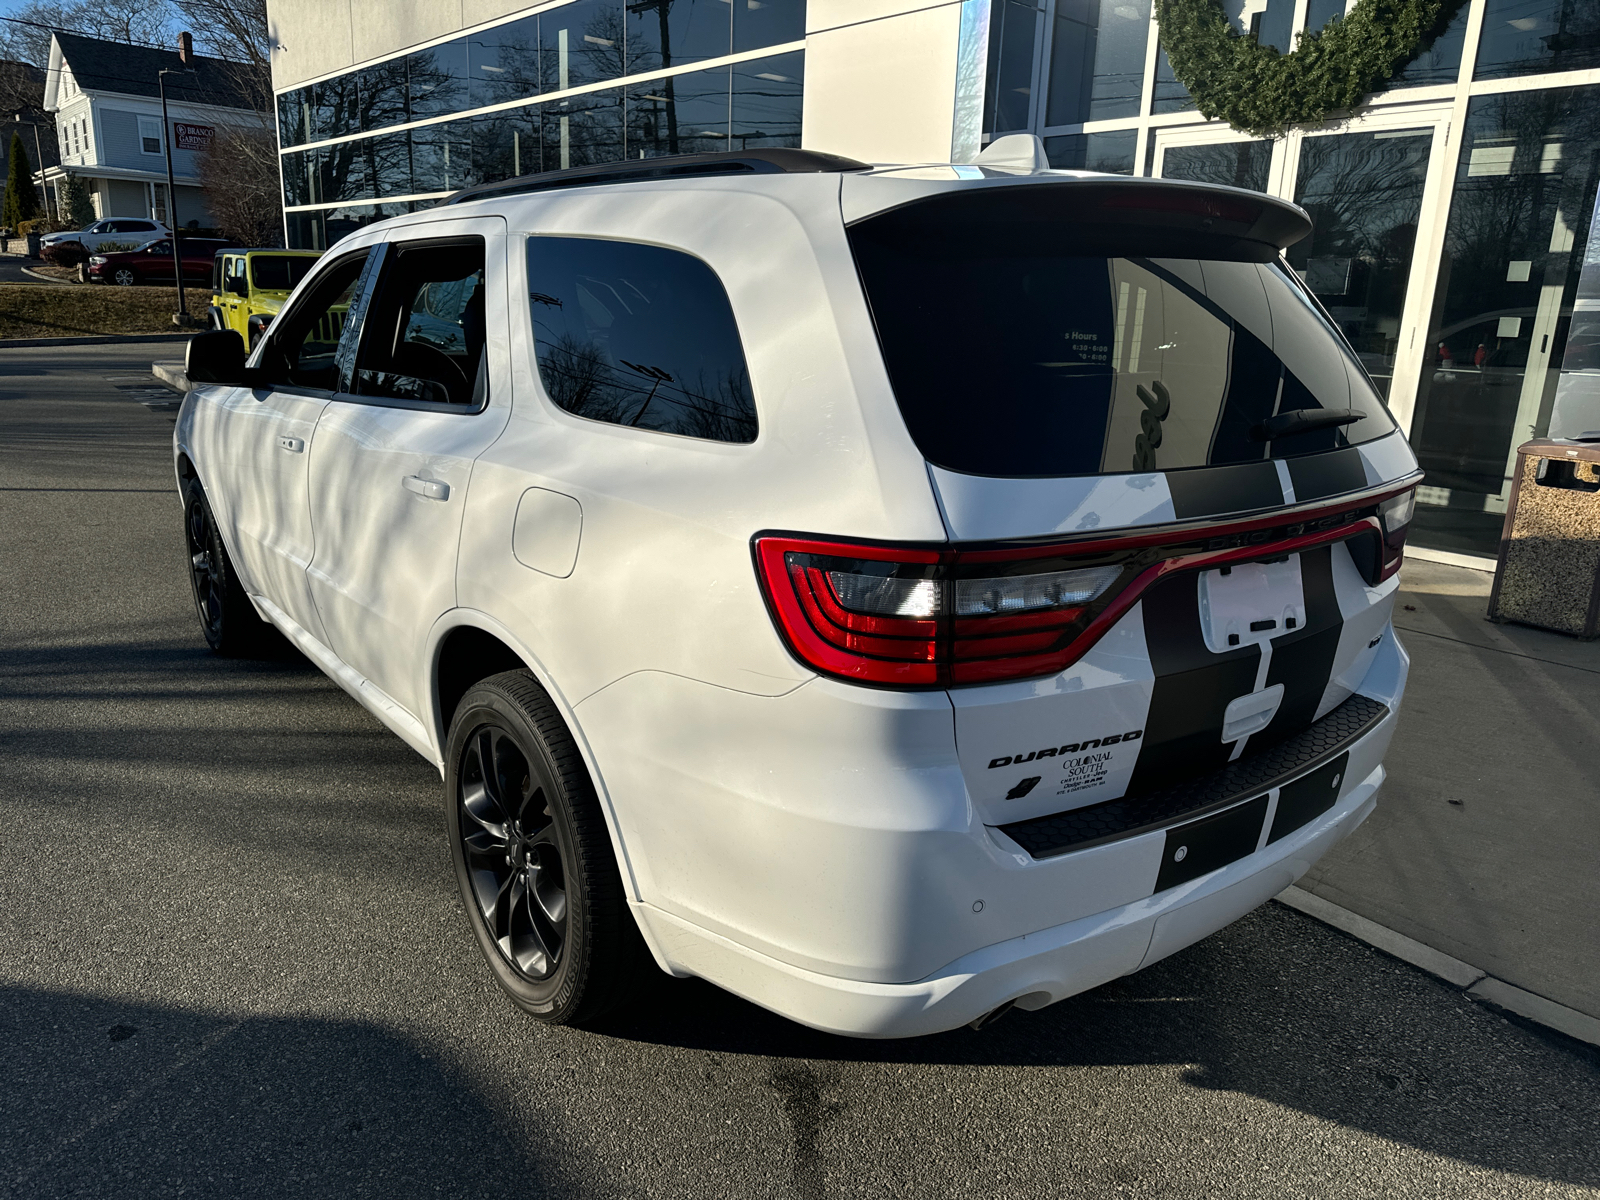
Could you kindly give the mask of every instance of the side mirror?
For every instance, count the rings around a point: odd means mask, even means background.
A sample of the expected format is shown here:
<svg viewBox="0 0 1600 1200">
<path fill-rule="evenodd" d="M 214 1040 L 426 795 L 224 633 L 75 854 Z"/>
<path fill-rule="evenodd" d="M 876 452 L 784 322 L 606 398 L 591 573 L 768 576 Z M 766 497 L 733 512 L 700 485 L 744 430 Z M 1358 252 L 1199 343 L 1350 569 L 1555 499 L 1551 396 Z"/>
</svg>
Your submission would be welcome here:
<svg viewBox="0 0 1600 1200">
<path fill-rule="evenodd" d="M 248 297 L 249 293 L 248 281 L 243 276 L 235 276 L 227 281 L 226 287 L 227 291 L 242 297 Z"/>
<path fill-rule="evenodd" d="M 244 385 L 247 375 L 245 346 L 239 334 L 231 329 L 199 334 L 189 341 L 186 353 L 185 372 L 191 383 Z"/>
</svg>

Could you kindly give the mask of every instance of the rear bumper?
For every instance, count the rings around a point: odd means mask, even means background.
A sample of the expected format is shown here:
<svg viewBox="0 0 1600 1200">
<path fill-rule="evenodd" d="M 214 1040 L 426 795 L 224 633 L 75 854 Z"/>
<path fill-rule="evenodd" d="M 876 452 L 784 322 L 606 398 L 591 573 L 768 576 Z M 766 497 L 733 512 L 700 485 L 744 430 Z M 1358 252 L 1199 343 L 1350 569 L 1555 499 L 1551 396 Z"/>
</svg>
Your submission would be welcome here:
<svg viewBox="0 0 1600 1200">
<path fill-rule="evenodd" d="M 1390 633 L 1367 673 L 1361 692 L 1389 712 L 1325 755 L 1214 806 L 1193 809 L 1098 842 L 1030 848 L 980 819 L 956 759 L 952 709 L 942 694 L 885 692 L 816 680 L 778 697 L 759 697 L 655 672 L 631 675 L 576 707 L 613 823 L 636 917 L 664 970 L 707 980 L 802 1023 L 832 1032 L 874 1037 L 910 1036 L 957 1027 L 1009 1001 L 1034 1009 L 1128 973 L 1212 933 L 1289 885 L 1371 812 L 1406 676 L 1407 658 Z M 1215 820 L 1229 825 L 1220 854 L 1210 833 L 1191 841 L 1188 825 Z M 1315 778 L 1321 790 L 1308 800 L 1304 783 Z"/>
<path fill-rule="evenodd" d="M 704 977 L 749 1000 L 803 1024 L 832 1033 L 873 1038 L 920 1036 L 959 1027 L 1010 1001 L 1025 1009 L 1037 1009 L 1145 967 L 1219 930 L 1289 886 L 1372 812 L 1384 773 L 1379 765 L 1324 816 L 1271 846 L 1190 883 L 1089 916 L 973 951 L 925 978 L 911 983 L 885 984 L 839 978 L 795 967 L 643 904 L 635 904 L 636 915 L 667 959 L 681 972 Z"/>
</svg>

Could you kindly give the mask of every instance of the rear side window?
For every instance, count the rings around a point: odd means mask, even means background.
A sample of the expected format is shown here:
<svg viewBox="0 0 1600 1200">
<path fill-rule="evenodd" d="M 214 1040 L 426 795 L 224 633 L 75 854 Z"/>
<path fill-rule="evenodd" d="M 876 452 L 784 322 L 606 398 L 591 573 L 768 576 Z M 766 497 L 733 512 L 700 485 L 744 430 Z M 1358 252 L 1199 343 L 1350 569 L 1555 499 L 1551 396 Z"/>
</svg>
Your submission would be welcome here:
<svg viewBox="0 0 1600 1200">
<path fill-rule="evenodd" d="M 742 346 L 726 292 L 710 266 L 689 254 L 656 246 L 585 238 L 531 237 L 528 242 L 529 301 L 541 381 L 554 402 L 573 415 L 604 422 L 722 442 L 747 443 L 756 439 L 757 418 Z"/>
<path fill-rule="evenodd" d="M 1394 424 L 1361 367 L 1309 296 L 1281 262 L 1142 256 L 1137 228 L 1117 234 L 1119 244 L 1085 246 L 1073 221 L 1042 222 L 1035 228 L 985 221 L 982 205 L 965 204 L 954 221 L 910 221 L 894 212 L 856 224 L 849 234 L 898 403 L 913 438 L 927 460 L 952 470 L 986 476 L 1068 476 L 1169 470 L 1297 456 L 1370 440 L 1392 432 Z M 1356 420 L 1340 425 L 1277 420 L 1295 409 Z"/>
<path fill-rule="evenodd" d="M 307 275 L 317 260 L 309 256 L 258 256 L 249 259 L 255 287 L 261 290 L 290 291 Z"/>
</svg>

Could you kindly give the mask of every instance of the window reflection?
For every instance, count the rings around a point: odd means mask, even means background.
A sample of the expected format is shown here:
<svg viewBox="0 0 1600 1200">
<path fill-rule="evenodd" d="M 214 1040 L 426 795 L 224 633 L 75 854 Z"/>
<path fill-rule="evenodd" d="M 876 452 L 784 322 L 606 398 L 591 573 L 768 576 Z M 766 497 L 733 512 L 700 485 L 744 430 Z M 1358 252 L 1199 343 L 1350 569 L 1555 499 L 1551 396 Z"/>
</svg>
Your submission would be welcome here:
<svg viewBox="0 0 1600 1200">
<path fill-rule="evenodd" d="M 731 118 L 731 139 L 727 148 L 739 150 L 767 147 L 800 147 L 804 69 L 804 53 L 799 51 L 736 64 L 732 69 Z"/>
<path fill-rule="evenodd" d="M 1138 115 L 1151 12 L 1149 0 L 1057 0 L 1050 64 L 1046 124 L 1051 126 Z"/>
<path fill-rule="evenodd" d="M 1523 441 L 1543 433 L 1548 423 L 1582 258 L 1582 231 L 1588 229 L 1600 172 L 1600 87 L 1534 91 L 1476 98 L 1469 107 L 1439 275 L 1438 289 L 1412 428 L 1412 439 L 1431 486 L 1448 490 L 1452 512 L 1438 517 L 1419 513 L 1424 522 L 1446 519 L 1461 547 L 1492 553 L 1497 543 L 1500 517 L 1483 506 L 1504 499 L 1511 452 Z"/>
<path fill-rule="evenodd" d="M 549 397 L 569 413 L 597 421 L 726 442 L 751 442 L 756 436 L 756 414 L 741 343 L 726 292 L 708 265 L 682 252 L 640 244 L 577 238 L 535 237 L 528 240 L 529 299 L 540 378 Z"/>
<path fill-rule="evenodd" d="M 1027 0 L 994 0 L 988 39 L 988 61 L 983 128 L 985 133 L 1001 134 L 1024 129 L 1029 127 L 1033 61 L 1042 8 Z"/>
<path fill-rule="evenodd" d="M 631 87 L 628 92 L 628 158 L 635 158 L 725 150 L 729 148 L 729 71 L 727 67 L 659 79 Z"/>
<path fill-rule="evenodd" d="M 1186 87 L 1177 79 L 1172 69 L 1165 50 L 1158 50 L 1156 73 L 1153 89 L 1152 113 L 1165 114 L 1193 111 L 1196 106 Z"/>
<path fill-rule="evenodd" d="M 1137 142 L 1137 130 L 1127 130 L 1083 135 L 1060 135 L 1044 139 L 1046 154 L 1051 167 L 1058 169 L 1078 169 L 1132 175 Z"/>
<path fill-rule="evenodd" d="M 1165 149 L 1161 171 L 1162 177 L 1240 187 L 1263 192 L 1267 191 L 1272 153 L 1272 143 L 1263 139 L 1195 146 L 1169 146 Z"/>
<path fill-rule="evenodd" d="M 1340 326 L 1384 396 L 1389 395 L 1432 140 L 1432 128 L 1310 137 L 1303 141 L 1295 199 L 1313 216 L 1313 234 L 1288 249 L 1288 259 Z"/>
<path fill-rule="evenodd" d="M 1590 0 L 1488 0 L 1485 9 L 1475 72 L 1477 78 L 1492 78 L 1562 70 L 1590 69 L 1600 65 L 1600 5 Z"/>
<path fill-rule="evenodd" d="M 626 5 L 628 47 L 633 60 L 631 73 L 660 70 L 723 56 L 730 53 L 732 6 L 724 0 L 630 0 Z"/>
</svg>

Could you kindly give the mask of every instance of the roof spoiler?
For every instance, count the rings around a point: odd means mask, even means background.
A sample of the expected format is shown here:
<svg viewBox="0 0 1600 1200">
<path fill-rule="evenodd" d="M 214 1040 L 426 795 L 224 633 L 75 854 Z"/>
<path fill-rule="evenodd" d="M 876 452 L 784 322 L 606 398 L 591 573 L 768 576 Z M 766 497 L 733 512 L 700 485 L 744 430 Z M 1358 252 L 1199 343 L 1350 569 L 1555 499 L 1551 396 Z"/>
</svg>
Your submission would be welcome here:
<svg viewBox="0 0 1600 1200">
<path fill-rule="evenodd" d="M 878 235 L 903 236 L 934 245 L 946 239 L 966 240 L 979 227 L 989 249 L 1141 257 L 1202 257 L 1267 262 L 1312 232 L 1311 218 L 1301 207 L 1272 196 L 1231 187 L 1167 180 L 1035 172 L 981 184 L 959 184 L 929 192 L 849 222 L 854 229 L 872 226 Z"/>
</svg>

